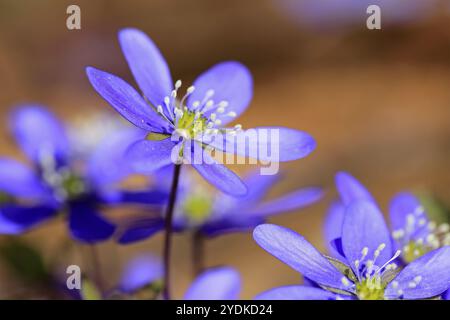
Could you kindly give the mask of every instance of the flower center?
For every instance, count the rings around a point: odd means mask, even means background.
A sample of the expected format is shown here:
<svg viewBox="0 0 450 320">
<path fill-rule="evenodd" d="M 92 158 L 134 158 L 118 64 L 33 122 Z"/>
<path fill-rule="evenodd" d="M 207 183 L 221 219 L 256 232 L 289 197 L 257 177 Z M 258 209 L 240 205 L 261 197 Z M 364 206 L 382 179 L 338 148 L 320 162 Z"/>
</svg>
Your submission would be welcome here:
<svg viewBox="0 0 450 320">
<path fill-rule="evenodd" d="M 360 300 L 380 300 L 384 299 L 384 292 L 387 285 L 391 280 L 392 272 L 397 269 L 397 265 L 392 262 L 400 256 L 401 252 L 397 251 L 394 256 L 381 266 L 377 266 L 376 262 L 382 251 L 385 249 L 386 245 L 382 242 L 373 253 L 371 259 L 366 259 L 369 255 L 369 248 L 367 247 L 363 248 L 360 259 L 354 261 L 353 264 L 356 270 L 355 275 L 356 277 L 354 285 L 345 277 L 342 279 L 342 283 L 347 287 L 353 289 L 355 293 Z"/>
<path fill-rule="evenodd" d="M 209 218 L 212 212 L 212 208 L 213 204 L 211 198 L 207 195 L 198 193 L 188 196 L 185 200 L 183 204 L 183 210 L 186 216 L 192 223 L 196 224 L 200 224 Z"/>
<path fill-rule="evenodd" d="M 41 152 L 40 163 L 41 177 L 51 189 L 58 201 L 71 200 L 77 198 L 86 192 L 87 186 L 84 180 L 72 170 L 67 167 L 58 167 L 51 152 Z"/>
<path fill-rule="evenodd" d="M 406 220 L 405 228 L 395 230 L 392 234 L 393 237 L 402 249 L 402 257 L 405 262 L 409 263 L 429 252 L 443 246 L 450 245 L 450 226 L 446 223 L 437 226 L 433 221 L 429 222 L 425 214 L 425 210 L 421 205 L 415 209 L 413 213 L 407 215 Z"/>
<path fill-rule="evenodd" d="M 385 285 L 382 284 L 381 277 L 377 276 L 378 277 L 370 277 L 365 279 L 361 282 L 356 285 L 356 294 L 360 300 L 384 300 L 384 295 Z"/>
<path fill-rule="evenodd" d="M 202 100 L 193 101 L 189 108 L 186 104 L 187 99 L 195 90 L 194 86 L 188 87 L 184 96 L 178 100 L 178 92 L 182 84 L 181 80 L 177 80 L 174 85 L 174 89 L 169 96 L 164 97 L 164 104 L 156 107 L 157 113 L 168 122 L 169 126 L 177 135 L 186 139 L 195 139 L 200 133 L 213 134 L 218 134 L 223 121 L 219 117 L 219 115 L 233 118 L 237 116 L 236 112 L 227 110 L 229 104 L 226 100 L 216 101 L 214 99 L 215 92 L 211 89 L 207 90 Z M 241 130 L 241 125 L 236 125 L 233 132 Z"/>
</svg>

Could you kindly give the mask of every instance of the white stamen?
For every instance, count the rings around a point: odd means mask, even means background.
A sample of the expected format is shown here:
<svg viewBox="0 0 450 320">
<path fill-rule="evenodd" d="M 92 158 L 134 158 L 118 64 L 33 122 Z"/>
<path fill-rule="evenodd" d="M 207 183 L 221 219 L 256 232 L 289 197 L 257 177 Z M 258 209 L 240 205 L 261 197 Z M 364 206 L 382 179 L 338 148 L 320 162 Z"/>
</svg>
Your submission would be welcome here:
<svg viewBox="0 0 450 320">
<path fill-rule="evenodd" d="M 229 105 L 228 101 L 222 101 L 219 103 L 219 107 L 225 108 Z"/>
<path fill-rule="evenodd" d="M 214 124 L 218 126 L 220 126 L 222 123 L 223 122 L 219 119 L 218 119 L 214 121 Z"/>
<path fill-rule="evenodd" d="M 350 282 L 349 281 L 346 277 L 342 277 L 341 280 L 342 284 L 346 287 L 350 286 Z"/>
<path fill-rule="evenodd" d="M 182 83 L 182 81 L 181 80 L 177 80 L 175 83 L 175 89 L 179 89 L 181 87 Z"/>
<path fill-rule="evenodd" d="M 232 111 L 228 113 L 227 116 L 232 117 L 233 117 L 233 118 L 237 116 L 236 112 Z"/>
<path fill-rule="evenodd" d="M 216 115 L 217 114 L 213 113 L 210 115 L 210 119 L 213 121 L 217 120 L 216 119 Z"/>
<path fill-rule="evenodd" d="M 188 87 L 186 91 L 187 93 L 188 94 L 192 94 L 190 93 L 194 92 L 195 88 L 194 86 L 189 86 L 191 87 Z"/>
</svg>

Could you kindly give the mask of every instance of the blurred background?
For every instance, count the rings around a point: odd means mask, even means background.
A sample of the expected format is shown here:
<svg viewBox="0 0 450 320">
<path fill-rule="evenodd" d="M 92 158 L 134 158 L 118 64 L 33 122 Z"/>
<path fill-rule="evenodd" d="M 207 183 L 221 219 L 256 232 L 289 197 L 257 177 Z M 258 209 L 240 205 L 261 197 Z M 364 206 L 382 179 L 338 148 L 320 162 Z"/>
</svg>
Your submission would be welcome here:
<svg viewBox="0 0 450 320">
<path fill-rule="evenodd" d="M 194 1 L 174 0 L 122 1 L 0 0 L 0 130 L 1 138 L 0 154 L 24 159 L 8 131 L 7 114 L 18 103 L 37 102 L 45 105 L 68 122 L 79 122 L 111 109 L 92 89 L 85 75 L 84 66 L 92 65 L 120 76 L 134 84 L 118 44 L 116 34 L 121 27 L 137 27 L 146 32 L 159 47 L 170 65 L 173 77 L 187 83 L 203 70 L 220 61 L 234 59 L 245 63 L 253 73 L 255 84 L 254 98 L 248 110 L 239 120 L 246 128 L 261 125 L 281 125 L 308 131 L 318 142 L 317 150 L 305 159 L 281 165 L 287 177 L 272 193 L 276 195 L 303 186 L 323 186 L 327 192 L 324 200 L 300 212 L 277 217 L 272 222 L 292 228 L 302 234 L 320 249 L 325 248 L 322 238 L 322 223 L 329 203 L 336 195 L 333 178 L 338 170 L 349 171 L 365 184 L 385 210 L 391 195 L 405 189 L 426 194 L 432 194 L 444 204 L 450 205 L 450 1 L 416 0 L 260 0 Z M 235 267 L 241 272 L 243 280 L 242 298 L 251 298 L 256 294 L 271 287 L 300 282 L 297 273 L 265 252 L 254 243 L 250 233 L 220 237 L 207 243 L 207 266 L 227 264 Z M 123 263 L 136 254 L 149 251 L 159 255 L 162 237 L 158 236 L 135 245 L 120 246 L 111 242 L 95 246 L 100 255 L 100 263 L 107 282 L 114 283 Z M 22 236 L 22 240 L 44 255 L 44 264 L 54 258 L 68 240 L 67 230 L 59 220 Z M 175 297 L 181 297 L 191 280 L 189 235 L 175 236 L 173 262 Z M 0 264 L 0 298 L 26 297 L 31 298 L 48 298 L 39 289 L 17 279 L 7 264 Z M 89 250 L 81 245 L 71 244 L 60 265 L 64 275 L 66 265 L 75 264 L 89 267 Z M 382 30 L 368 30 L 366 9 L 369 4 L 380 4 L 382 11 Z M 66 7 L 75 3 L 81 7 L 81 30 L 67 30 L 66 25 Z M 0 243 L 11 240 L 0 235 Z"/>
</svg>

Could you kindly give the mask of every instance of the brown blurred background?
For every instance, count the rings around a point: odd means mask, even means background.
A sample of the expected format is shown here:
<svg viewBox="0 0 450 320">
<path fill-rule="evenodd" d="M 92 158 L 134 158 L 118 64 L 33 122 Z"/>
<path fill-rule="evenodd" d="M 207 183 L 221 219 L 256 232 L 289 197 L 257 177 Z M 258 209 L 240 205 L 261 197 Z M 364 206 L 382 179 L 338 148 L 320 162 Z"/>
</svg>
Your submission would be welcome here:
<svg viewBox="0 0 450 320">
<path fill-rule="evenodd" d="M 130 26 L 142 29 L 156 42 L 168 61 L 174 78 L 189 82 L 199 73 L 213 64 L 223 60 L 236 59 L 247 65 L 254 75 L 255 85 L 254 99 L 249 109 L 239 120 L 246 128 L 258 125 L 281 125 L 309 131 L 318 141 L 317 150 L 306 159 L 282 165 L 288 173 L 286 180 L 274 191 L 274 195 L 301 186 L 322 185 L 328 193 L 324 201 L 300 212 L 274 218 L 273 222 L 295 229 L 320 248 L 324 248 L 322 237 L 322 223 L 329 201 L 336 196 L 332 178 L 339 169 L 349 171 L 366 184 L 385 209 L 392 194 L 403 189 L 432 192 L 445 203 L 450 204 L 450 9 L 447 1 L 436 1 L 425 14 L 398 23 L 391 21 L 382 24 L 382 31 L 369 31 L 365 25 L 366 15 L 364 11 L 353 25 L 329 19 L 327 24 L 303 24 L 302 12 L 297 12 L 280 0 L 236 0 L 218 1 L 204 0 L 188 1 L 180 0 L 122 1 L 0 0 L 0 91 L 1 155 L 22 157 L 7 131 L 6 116 L 13 105 L 22 102 L 37 102 L 47 105 L 60 116 L 71 122 L 110 109 L 90 87 L 84 72 L 85 65 L 93 65 L 133 81 L 117 42 L 116 34 L 120 28 Z M 298 274 L 259 248 L 252 240 L 250 233 L 219 238 L 207 244 L 207 266 L 226 264 L 239 268 L 243 278 L 243 298 L 250 298 L 260 291 L 279 285 L 296 283 L 301 280 Z M 108 282 L 114 283 L 120 264 L 136 253 L 148 251 L 159 253 L 162 240 L 159 236 L 136 245 L 120 246 L 110 243 L 100 245 L 101 264 Z M 176 236 L 173 260 L 176 297 L 180 297 L 190 282 L 189 249 L 188 236 Z M 60 221 L 29 233 L 24 237 L 50 257 L 67 236 Z M 10 296 L 23 289 L 0 264 L 0 298 Z M 82 29 L 70 31 L 66 28 L 66 8 L 70 3 L 81 6 Z M 86 248 L 78 246 L 64 263 L 86 265 Z"/>
</svg>

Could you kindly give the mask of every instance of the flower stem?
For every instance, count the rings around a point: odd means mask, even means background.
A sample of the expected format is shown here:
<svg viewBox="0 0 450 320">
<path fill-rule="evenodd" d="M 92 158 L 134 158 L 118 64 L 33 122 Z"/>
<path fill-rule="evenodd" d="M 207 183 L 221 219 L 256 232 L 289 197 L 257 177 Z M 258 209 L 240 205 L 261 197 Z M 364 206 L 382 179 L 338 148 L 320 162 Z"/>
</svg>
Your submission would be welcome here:
<svg viewBox="0 0 450 320">
<path fill-rule="evenodd" d="M 192 236 L 192 264 L 193 274 L 195 278 L 197 276 L 203 271 L 204 267 L 204 238 L 202 234 L 198 231 L 195 231 Z"/>
<path fill-rule="evenodd" d="M 170 300 L 170 257 L 171 253 L 172 231 L 172 226 L 173 214 L 176 200 L 179 178 L 181 170 L 181 164 L 175 164 L 173 177 L 169 200 L 165 216 L 165 231 L 163 259 L 164 267 L 164 274 L 163 295 L 164 300 Z"/>
</svg>

